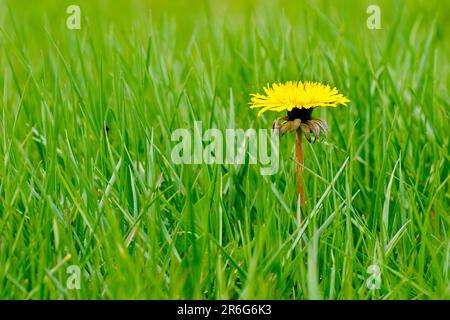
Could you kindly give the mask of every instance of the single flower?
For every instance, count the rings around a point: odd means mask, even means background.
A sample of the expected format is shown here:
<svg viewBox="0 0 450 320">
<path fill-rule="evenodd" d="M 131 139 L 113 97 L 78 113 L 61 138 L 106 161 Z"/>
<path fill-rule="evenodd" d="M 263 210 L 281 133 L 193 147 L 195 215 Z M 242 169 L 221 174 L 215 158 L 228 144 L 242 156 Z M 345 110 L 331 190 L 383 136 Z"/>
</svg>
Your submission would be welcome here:
<svg viewBox="0 0 450 320">
<path fill-rule="evenodd" d="M 290 132 L 296 132 L 296 173 L 298 182 L 297 189 L 303 207 L 305 203 L 305 197 L 303 187 L 303 160 L 302 133 L 306 135 L 307 140 L 311 142 L 311 135 L 314 135 L 314 141 L 318 141 L 321 131 L 326 137 L 328 130 L 328 125 L 324 120 L 311 118 L 312 112 L 316 107 L 336 107 L 340 105 L 347 105 L 350 101 L 335 88 L 315 82 L 289 81 L 283 84 L 281 83 L 275 83 L 271 86 L 267 85 L 264 89 L 265 94 L 256 93 L 251 95 L 250 108 L 260 108 L 259 115 L 267 111 L 283 112 L 287 112 L 287 116 L 277 117 L 273 124 L 273 128 L 279 130 L 281 135 Z"/>
<path fill-rule="evenodd" d="M 282 135 L 289 131 L 292 132 L 300 128 L 305 134 L 309 142 L 312 133 L 317 141 L 319 137 L 320 132 L 327 134 L 328 127 L 325 121 L 311 118 L 313 109 L 317 107 L 336 107 L 339 105 L 347 105 L 349 99 L 339 93 L 337 89 L 320 83 L 312 82 L 289 81 L 284 84 L 277 84 L 275 83 L 271 86 L 267 85 L 264 89 L 265 95 L 257 93 L 252 95 L 250 108 L 260 108 L 259 115 L 267 111 L 273 111 L 280 112 L 287 111 L 287 116 L 277 118 L 274 124 L 274 128 L 279 128 Z M 277 121 L 284 121 L 281 125 Z"/>
</svg>

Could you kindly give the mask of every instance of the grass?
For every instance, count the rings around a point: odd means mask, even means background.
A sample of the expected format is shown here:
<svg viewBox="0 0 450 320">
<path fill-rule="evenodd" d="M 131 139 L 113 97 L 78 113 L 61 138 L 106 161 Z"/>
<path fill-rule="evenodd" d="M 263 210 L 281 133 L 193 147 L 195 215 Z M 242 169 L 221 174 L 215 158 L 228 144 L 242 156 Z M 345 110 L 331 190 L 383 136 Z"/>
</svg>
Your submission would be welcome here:
<svg viewBox="0 0 450 320">
<path fill-rule="evenodd" d="M 449 270 L 450 249 L 449 182 L 449 65 L 450 49 L 448 39 L 450 12 L 443 1 L 376 1 L 381 8 L 382 30 L 368 30 L 366 7 L 374 1 L 231 1 L 220 4 L 216 1 L 180 2 L 165 5 L 154 1 L 77 1 L 82 11 L 81 31 L 65 28 L 67 1 L 42 1 L 35 3 L 0 0 L 0 299 L 450 299 Z M 221 130 L 228 128 L 269 128 L 275 115 L 267 113 L 259 118 L 248 108 L 249 94 L 260 90 L 266 83 L 290 80 L 310 80 L 333 84 L 352 101 L 348 107 L 314 111 L 314 115 L 327 120 L 330 126 L 328 141 L 311 145 L 305 142 L 305 189 L 308 200 L 304 214 L 299 211 L 295 193 L 294 136 L 281 138 L 280 170 L 275 176 L 260 176 L 258 165 L 176 165 L 171 162 L 171 132 L 178 128 L 193 128 L 194 120 Z M 81 267 L 80 290 L 70 290 L 66 285 L 69 265 Z M 381 288 L 368 290 L 369 266 L 376 265 L 381 269 Z"/>
</svg>

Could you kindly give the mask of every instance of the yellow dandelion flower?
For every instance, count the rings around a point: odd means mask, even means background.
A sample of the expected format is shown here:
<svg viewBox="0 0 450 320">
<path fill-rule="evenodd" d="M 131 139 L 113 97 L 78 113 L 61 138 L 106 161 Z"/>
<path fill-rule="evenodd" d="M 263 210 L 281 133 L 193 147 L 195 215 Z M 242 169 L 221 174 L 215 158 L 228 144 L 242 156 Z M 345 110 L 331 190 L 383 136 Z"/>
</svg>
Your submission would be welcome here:
<svg viewBox="0 0 450 320">
<path fill-rule="evenodd" d="M 309 109 L 317 107 L 335 107 L 341 104 L 345 105 L 350 101 L 345 96 L 339 93 L 337 89 L 320 83 L 312 82 L 289 81 L 284 84 L 280 84 L 275 83 L 271 86 L 267 85 L 264 89 L 265 95 L 259 94 L 252 94 L 251 104 L 250 108 L 260 108 L 258 115 L 260 115 L 266 111 L 277 111 L 275 112 L 288 111 L 289 113 L 294 109 Z"/>
<path fill-rule="evenodd" d="M 265 95 L 257 93 L 251 95 L 250 108 L 260 108 L 258 115 L 260 115 L 266 111 L 277 111 L 275 112 L 287 111 L 287 116 L 280 117 L 276 118 L 273 124 L 273 128 L 279 131 L 281 135 L 290 132 L 295 132 L 296 140 L 295 147 L 295 151 L 297 186 L 296 190 L 299 196 L 302 209 L 306 203 L 303 185 L 303 169 L 304 161 L 302 139 L 302 133 L 306 136 L 307 140 L 311 142 L 311 137 L 314 136 L 314 142 L 318 140 L 321 132 L 327 136 L 328 128 L 326 121 L 319 119 L 311 119 L 312 110 L 317 107 L 336 107 L 339 105 L 346 105 L 350 100 L 339 92 L 337 89 L 326 85 L 314 82 L 290 81 L 283 84 L 279 83 L 275 83 L 271 86 L 267 85 L 264 89 Z"/>
</svg>

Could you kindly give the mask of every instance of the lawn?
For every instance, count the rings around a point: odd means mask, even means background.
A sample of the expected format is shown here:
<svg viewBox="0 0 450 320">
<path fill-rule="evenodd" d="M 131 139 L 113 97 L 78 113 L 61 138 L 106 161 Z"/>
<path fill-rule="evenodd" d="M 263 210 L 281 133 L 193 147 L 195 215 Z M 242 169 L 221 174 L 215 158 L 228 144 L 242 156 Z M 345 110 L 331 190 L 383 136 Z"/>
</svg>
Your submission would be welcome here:
<svg viewBox="0 0 450 320">
<path fill-rule="evenodd" d="M 449 151 L 450 85 L 450 12 L 447 1 L 356 1 L 169 1 L 34 1 L 0 0 L 0 299 L 449 299 L 450 225 Z M 278 171 L 272 175 L 261 175 L 261 164 L 180 164 L 173 162 L 173 132 L 178 129 L 194 130 L 195 122 L 201 122 L 204 129 L 271 129 L 274 118 L 282 114 L 267 112 L 260 116 L 249 105 L 252 93 L 260 92 L 266 84 L 289 81 L 316 81 L 334 86 L 351 100 L 347 106 L 316 109 L 312 115 L 328 121 L 328 137 L 312 144 L 304 140 L 304 186 L 307 205 L 300 207 L 296 187 L 293 133 L 280 138 Z M 369 29 L 367 6 L 376 4 L 380 10 L 381 29 Z M 69 28 L 73 14 L 65 11 L 73 3 L 80 8 L 80 29 Z"/>
</svg>

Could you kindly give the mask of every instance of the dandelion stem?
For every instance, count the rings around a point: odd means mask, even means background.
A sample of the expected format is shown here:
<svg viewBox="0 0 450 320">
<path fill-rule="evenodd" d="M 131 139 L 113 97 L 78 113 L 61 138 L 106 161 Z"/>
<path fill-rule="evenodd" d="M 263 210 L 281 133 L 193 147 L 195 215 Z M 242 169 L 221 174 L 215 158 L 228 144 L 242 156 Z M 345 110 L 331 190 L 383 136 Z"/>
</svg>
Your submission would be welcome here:
<svg viewBox="0 0 450 320">
<path fill-rule="evenodd" d="M 303 168 L 304 162 L 303 151 L 302 136 L 302 132 L 300 128 L 296 130 L 295 158 L 296 162 L 296 170 L 297 186 L 297 190 L 296 188 L 297 193 L 300 197 L 300 202 L 302 209 L 305 205 L 305 195 L 303 185 L 304 170 Z"/>
</svg>

